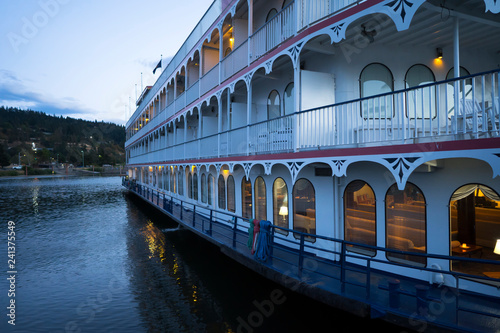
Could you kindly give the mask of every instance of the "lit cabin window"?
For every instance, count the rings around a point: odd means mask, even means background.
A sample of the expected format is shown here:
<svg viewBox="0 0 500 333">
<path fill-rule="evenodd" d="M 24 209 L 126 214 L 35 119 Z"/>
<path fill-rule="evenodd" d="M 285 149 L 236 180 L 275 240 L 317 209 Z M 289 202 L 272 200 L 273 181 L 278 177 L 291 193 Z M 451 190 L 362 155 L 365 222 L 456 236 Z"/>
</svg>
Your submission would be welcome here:
<svg viewBox="0 0 500 333">
<path fill-rule="evenodd" d="M 175 176 L 175 172 L 171 172 L 170 175 L 170 183 L 171 185 L 170 190 L 172 193 L 176 193 L 176 185 Z"/>
<path fill-rule="evenodd" d="M 357 180 L 350 183 L 346 188 L 344 194 L 344 211 L 345 217 L 344 224 L 345 240 L 351 242 L 363 244 L 371 246 L 376 246 L 376 221 L 375 196 L 371 187 L 365 181 Z M 355 252 L 372 256 L 376 254 L 375 250 L 359 246 L 349 245 L 349 249 Z"/>
<path fill-rule="evenodd" d="M 419 118 L 427 118 L 427 119 L 436 117 L 436 91 L 434 86 L 431 86 L 418 89 L 413 89 L 407 92 L 407 97 L 406 101 L 407 105 L 407 116 L 412 119 Z M 428 84 L 435 83 L 435 78 L 433 72 L 425 65 L 418 64 L 413 66 L 407 71 L 405 79 L 406 88 L 412 88 Z"/>
<path fill-rule="evenodd" d="M 293 204 L 294 214 L 293 218 L 294 230 L 314 235 L 316 234 L 316 223 L 315 200 L 315 191 L 313 186 L 309 180 L 305 179 L 299 179 L 295 184 L 293 188 Z M 315 241 L 314 237 L 307 236 L 304 240 L 311 241 Z M 300 238 L 300 235 L 294 233 L 294 237 Z"/>
<path fill-rule="evenodd" d="M 487 186 L 479 184 L 467 184 L 457 189 L 453 194 L 450 200 L 450 255 L 455 256 L 462 256 L 500 261 L 499 253 L 495 251 L 500 251 L 500 229 L 498 226 L 500 219 L 500 197 L 497 192 Z M 485 275 L 491 277 L 495 277 L 494 272 L 498 272 L 498 266 L 490 264 L 470 262 L 452 262 L 451 263 L 453 271 L 458 271 L 463 273 Z M 498 250 L 496 247 L 498 243 Z"/>
<path fill-rule="evenodd" d="M 204 172 L 201 176 L 201 200 L 203 203 L 207 203 L 207 180 L 206 175 Z"/>
<path fill-rule="evenodd" d="M 242 207 L 242 216 L 245 218 L 252 218 L 252 188 L 250 180 L 247 180 L 246 177 L 243 177 L 241 185 Z"/>
<path fill-rule="evenodd" d="M 262 177 L 257 177 L 255 181 L 254 187 L 255 187 L 254 193 L 255 197 L 254 202 L 255 200 L 255 219 L 260 220 L 267 220 L 267 216 L 266 193 L 266 186 L 264 181 Z"/>
<path fill-rule="evenodd" d="M 188 197 L 191 198 L 192 198 L 192 187 L 193 183 L 192 180 L 192 176 L 190 172 L 188 175 L 188 185 L 187 183 L 188 189 Z"/>
<path fill-rule="evenodd" d="M 170 191 L 170 171 L 168 167 L 165 167 L 164 171 L 165 173 L 165 179 L 164 188 L 166 191 Z"/>
<path fill-rule="evenodd" d="M 277 178 L 274 182 L 273 187 L 273 218 L 274 224 L 280 227 L 289 229 L 289 216 L 288 193 L 288 189 L 285 181 L 281 178 Z M 276 232 L 288 235 L 288 231 L 280 229 L 275 229 Z"/>
<path fill-rule="evenodd" d="M 426 201 L 420 189 L 411 183 L 407 183 L 403 191 L 399 190 L 396 184 L 390 187 L 386 195 L 386 247 L 389 249 L 425 254 L 426 252 Z M 417 265 L 425 265 L 426 261 L 426 257 L 414 256 L 407 254 L 400 254 L 387 252 L 387 258 L 392 261 Z"/>
<path fill-rule="evenodd" d="M 224 177 L 221 173 L 218 178 L 218 208 L 222 209 L 226 209 L 226 187 Z"/>
<path fill-rule="evenodd" d="M 392 92 L 394 88 L 393 83 L 393 76 L 390 70 L 384 65 L 378 63 L 374 63 L 365 67 L 361 73 L 360 78 L 360 97 L 363 98 Z M 393 113 L 393 103 L 392 96 L 387 96 L 372 98 L 362 101 L 361 105 L 363 118 L 391 118 Z"/>
<path fill-rule="evenodd" d="M 233 175 L 229 175 L 227 179 L 227 207 L 228 211 L 233 212 L 237 211 L 236 210 L 235 195 L 235 183 Z"/>
<path fill-rule="evenodd" d="M 198 177 L 196 171 L 193 175 L 193 185 L 192 183 L 193 191 L 193 199 L 197 201 L 198 201 Z"/>
<path fill-rule="evenodd" d="M 183 188 L 183 171 L 181 168 L 178 174 L 178 194 L 180 195 L 184 195 Z"/>
<path fill-rule="evenodd" d="M 214 196 L 215 192 L 214 191 L 215 186 L 214 182 L 215 183 L 213 175 L 209 174 L 207 178 L 207 193 L 208 191 L 207 201 L 208 205 L 213 205 L 214 203 Z"/>
<path fill-rule="evenodd" d="M 268 95 L 267 105 L 268 119 L 271 119 L 276 118 L 281 116 L 280 105 L 280 97 L 278 91 L 274 90 Z"/>
</svg>

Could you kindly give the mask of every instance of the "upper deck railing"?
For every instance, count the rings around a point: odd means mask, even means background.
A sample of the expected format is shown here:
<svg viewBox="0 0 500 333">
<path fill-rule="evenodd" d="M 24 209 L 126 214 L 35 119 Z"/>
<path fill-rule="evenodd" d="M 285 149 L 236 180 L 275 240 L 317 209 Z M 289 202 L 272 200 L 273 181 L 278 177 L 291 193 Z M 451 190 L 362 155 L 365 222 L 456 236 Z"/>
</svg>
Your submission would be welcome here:
<svg viewBox="0 0 500 333">
<path fill-rule="evenodd" d="M 292 37 L 302 30 L 334 14 L 344 10 L 367 0 L 295 0 L 290 3 L 250 36 L 211 70 L 201 77 L 199 90 L 195 95 L 191 90 L 191 96 L 196 95 L 196 99 L 226 80 L 253 62 L 265 55 L 285 41 Z M 213 22 L 221 13 L 223 2 L 216 0 L 212 5 L 170 62 L 162 72 L 149 93 L 139 105 L 127 123 L 126 128 L 130 127 L 132 123 L 151 102 L 158 92 L 177 70 L 180 65 L 189 55 Z"/>
<path fill-rule="evenodd" d="M 312 149 L 326 149 L 372 145 L 401 144 L 434 141 L 447 141 L 493 137 L 500 137 L 499 117 L 500 113 L 500 70 L 487 72 L 415 87 L 370 97 L 358 99 L 294 113 L 290 115 L 251 124 L 212 135 L 147 152 L 140 152 L 129 159 L 129 164 L 153 163 L 157 162 L 256 154 L 269 154 Z"/>
</svg>

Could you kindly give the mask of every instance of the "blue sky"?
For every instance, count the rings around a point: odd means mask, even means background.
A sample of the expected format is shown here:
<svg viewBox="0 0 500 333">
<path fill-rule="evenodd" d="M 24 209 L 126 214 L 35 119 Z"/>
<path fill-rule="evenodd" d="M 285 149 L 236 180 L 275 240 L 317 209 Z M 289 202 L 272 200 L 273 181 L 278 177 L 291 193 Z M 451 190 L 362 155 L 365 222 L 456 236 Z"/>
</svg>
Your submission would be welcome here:
<svg viewBox="0 0 500 333">
<path fill-rule="evenodd" d="M 136 85 L 140 96 L 141 71 L 143 86 L 152 85 L 161 72 L 151 73 L 163 54 L 163 69 L 211 4 L 213 0 L 191 0 L 187 1 L 163 0 L 2 0 L 0 4 L 0 105 L 27 108 L 52 114 L 92 120 L 105 121 L 125 124 L 128 117 L 135 109 Z"/>
</svg>

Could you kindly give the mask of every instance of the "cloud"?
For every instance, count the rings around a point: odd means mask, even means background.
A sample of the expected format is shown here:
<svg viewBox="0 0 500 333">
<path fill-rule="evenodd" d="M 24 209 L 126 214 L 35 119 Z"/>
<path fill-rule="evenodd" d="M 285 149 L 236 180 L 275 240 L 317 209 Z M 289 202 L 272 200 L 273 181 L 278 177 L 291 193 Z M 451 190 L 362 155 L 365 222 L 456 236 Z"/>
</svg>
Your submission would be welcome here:
<svg viewBox="0 0 500 333">
<path fill-rule="evenodd" d="M 81 118 L 91 120 L 95 120 L 95 111 L 84 107 L 80 103 L 77 99 L 71 97 L 55 98 L 47 94 L 32 91 L 23 84 L 23 80 L 17 77 L 12 71 L 0 69 L 0 106 L 11 107 L 16 107 L 22 109 L 29 109 L 37 111 L 41 111 L 50 114 L 68 116 L 75 118 Z"/>
</svg>

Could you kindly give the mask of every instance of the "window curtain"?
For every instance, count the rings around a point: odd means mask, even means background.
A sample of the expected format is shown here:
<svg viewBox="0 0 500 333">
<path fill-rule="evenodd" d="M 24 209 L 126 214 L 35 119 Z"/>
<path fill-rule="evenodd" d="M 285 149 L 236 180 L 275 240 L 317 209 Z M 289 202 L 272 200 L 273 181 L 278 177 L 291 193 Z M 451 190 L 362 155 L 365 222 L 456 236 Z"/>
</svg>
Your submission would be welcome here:
<svg viewBox="0 0 500 333">
<path fill-rule="evenodd" d="M 478 189 L 480 189 L 485 196 L 491 200 L 498 201 L 500 201 L 500 197 L 495 191 L 488 187 L 483 185 L 475 184 L 468 184 L 470 185 L 465 185 L 456 190 L 453 194 L 450 201 L 454 201 L 462 199 L 468 196 Z"/>
</svg>

